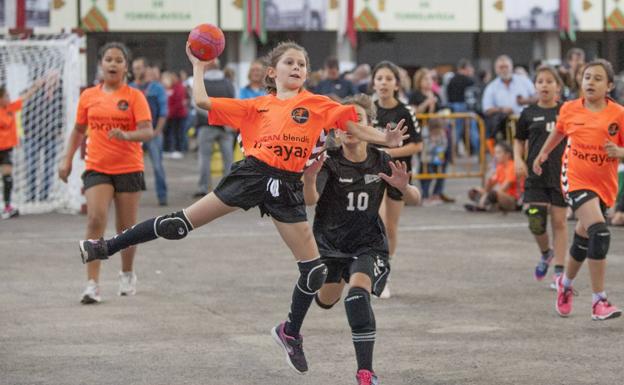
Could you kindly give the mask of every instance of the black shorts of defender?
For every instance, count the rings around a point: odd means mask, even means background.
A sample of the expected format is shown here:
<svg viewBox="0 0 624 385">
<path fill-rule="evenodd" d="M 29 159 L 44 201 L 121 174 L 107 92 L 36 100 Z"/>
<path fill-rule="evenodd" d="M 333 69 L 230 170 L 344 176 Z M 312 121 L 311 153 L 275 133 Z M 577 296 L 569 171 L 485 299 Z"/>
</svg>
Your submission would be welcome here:
<svg viewBox="0 0 624 385">
<path fill-rule="evenodd" d="M 389 259 L 371 251 L 367 253 L 363 253 L 351 258 L 339 258 L 321 257 L 321 262 L 327 266 L 328 270 L 328 274 L 325 283 L 340 283 L 343 278 L 348 283 L 352 274 L 357 273 L 361 273 L 365 274 L 371 279 L 372 285 L 371 293 L 378 297 L 384 290 L 390 271 Z"/>
<path fill-rule="evenodd" d="M 12 148 L 9 149 L 1 150 L 0 151 L 0 165 L 12 165 Z"/>
<path fill-rule="evenodd" d="M 567 207 L 567 204 L 561 189 L 557 188 L 529 188 L 525 190 L 523 197 L 523 203 L 544 203 L 559 207 Z"/>
<path fill-rule="evenodd" d="M 222 202 L 229 206 L 236 207 L 246 210 L 257 206 L 260 210 L 262 216 L 267 215 L 279 222 L 288 223 L 295 223 L 307 221 L 303 191 L 303 183 L 301 179 L 302 174 L 278 169 L 270 166 L 254 157 L 248 157 L 233 165 L 229 174 L 223 178 L 213 192 Z"/>
<path fill-rule="evenodd" d="M 602 201 L 598 195 L 598 194 L 593 191 L 584 189 L 586 190 L 579 190 L 573 191 L 568 193 L 566 199 L 569 206 L 575 211 L 585 203 L 590 200 L 594 198 L 598 198 L 600 203 L 600 208 L 604 216 L 606 217 L 607 210 L 608 208 L 605 202 Z"/>
<path fill-rule="evenodd" d="M 85 190 L 91 187 L 102 184 L 109 184 L 113 186 L 114 192 L 119 193 L 137 192 L 146 190 L 146 186 L 143 171 L 121 174 L 107 174 L 92 170 L 86 170 L 82 175 L 83 184 Z"/>
</svg>

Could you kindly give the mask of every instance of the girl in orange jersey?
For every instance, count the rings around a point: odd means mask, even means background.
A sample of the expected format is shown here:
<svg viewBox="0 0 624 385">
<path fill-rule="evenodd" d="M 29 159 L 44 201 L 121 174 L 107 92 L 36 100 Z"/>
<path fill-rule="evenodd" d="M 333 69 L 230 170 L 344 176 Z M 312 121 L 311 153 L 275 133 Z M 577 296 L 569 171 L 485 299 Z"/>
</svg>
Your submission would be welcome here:
<svg viewBox="0 0 624 385">
<path fill-rule="evenodd" d="M 72 170 L 72 160 L 75 152 L 87 134 L 86 170 L 82 176 L 87 204 L 88 220 L 86 238 L 99 238 L 103 236 L 106 226 L 109 207 L 112 200 L 115 204 L 116 229 L 120 232 L 131 227 L 137 220 L 138 207 L 141 191 L 145 190 L 143 156 L 141 143 L 152 138 L 153 130 L 150 110 L 144 95 L 139 90 L 129 87 L 126 82 L 126 75 L 128 71 L 129 55 L 125 46 L 119 43 L 108 43 L 100 49 L 100 65 L 103 75 L 103 81 L 98 85 L 85 90 L 80 97 L 75 126 L 69 140 L 67 152 L 59 168 L 59 176 L 65 183 Z M 121 252 L 122 258 L 118 295 L 134 295 L 136 290 L 136 276 L 133 271 L 133 261 L 137 247 L 129 247 Z M 87 286 L 81 298 L 83 304 L 98 303 L 101 299 L 98 286 L 100 268 L 100 261 L 93 261 L 87 265 Z"/>
<path fill-rule="evenodd" d="M 617 174 L 618 158 L 624 158 L 624 135 L 622 131 L 624 124 L 624 108 L 607 96 L 614 86 L 614 73 L 610 63 L 600 58 L 586 65 L 583 70 L 582 85 L 583 97 L 566 103 L 562 106 L 557 120 L 556 129 L 552 131 L 534 162 L 533 169 L 538 176 L 542 173 L 542 165 L 563 138 L 568 137 L 567 146 L 562 159 L 561 179 L 562 189 L 570 206 L 574 211 L 578 219 L 565 273 L 556 280 L 557 294 L 556 311 L 563 317 L 568 316 L 572 309 L 573 288 L 572 283 L 584 261 L 587 257 L 592 289 L 592 320 L 604 320 L 621 316 L 621 311 L 607 300 L 604 284 L 606 265 L 606 256 L 609 248 L 610 234 L 605 222 L 604 211 L 614 204 L 618 186 L 618 178 Z"/>
<path fill-rule="evenodd" d="M 79 242 L 83 261 L 103 259 L 129 246 L 161 237 L 168 239 L 182 239 L 192 230 L 240 208 L 246 210 L 258 206 L 262 215 L 270 215 L 279 233 L 298 261 L 299 279 L 294 289 L 288 321 L 281 323 L 272 329 L 272 336 L 285 353 L 288 365 L 298 373 L 304 374 L 308 369 L 302 346 L 302 338 L 299 332 L 306 313 L 316 292 L 323 284 L 327 275 L 327 267 L 320 262 L 318 249 L 306 217 L 303 193 L 302 171 L 322 130 L 335 127 L 352 133 L 360 139 L 395 147 L 406 137 L 402 122 L 394 129 L 388 129 L 384 135 L 374 128 L 357 124 L 358 117 L 354 106 L 343 106 L 325 96 L 313 94 L 303 89 L 309 68 L 309 59 L 305 50 L 297 44 L 288 42 L 280 44 L 269 53 L 267 73 L 265 81 L 269 95 L 244 100 L 208 97 L 203 80 L 204 69 L 211 62 L 201 62 L 191 54 L 187 46 L 187 54 L 194 68 L 193 96 L 197 105 L 209 111 L 209 124 L 214 125 L 227 125 L 240 131 L 247 158 L 233 165 L 231 172 L 221 180 L 215 190 L 184 210 L 145 221 L 111 239 L 89 240 Z"/>
</svg>

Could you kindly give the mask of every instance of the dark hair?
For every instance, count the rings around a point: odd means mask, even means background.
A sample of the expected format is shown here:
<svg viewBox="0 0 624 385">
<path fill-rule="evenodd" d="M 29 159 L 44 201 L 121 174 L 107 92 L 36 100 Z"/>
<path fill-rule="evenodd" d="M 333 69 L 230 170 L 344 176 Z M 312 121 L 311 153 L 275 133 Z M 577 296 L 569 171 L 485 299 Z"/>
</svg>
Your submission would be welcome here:
<svg viewBox="0 0 624 385">
<path fill-rule="evenodd" d="M 339 63 L 338 59 L 334 56 L 330 56 L 325 59 L 324 66 L 327 68 L 331 68 L 338 69 L 339 67 Z"/>
<path fill-rule="evenodd" d="M 397 85 L 400 89 L 401 85 L 400 71 L 398 66 L 392 62 L 384 60 L 376 64 L 372 72 L 371 77 L 370 88 L 373 89 L 376 73 L 381 69 L 385 68 L 390 70 L 393 74 L 396 80 Z M 395 89 L 394 93 L 394 97 L 398 100 L 399 95 L 399 91 Z"/>
<path fill-rule="evenodd" d="M 541 65 L 536 69 L 536 73 L 535 80 L 536 81 L 539 74 L 545 72 L 550 73 L 554 78 L 559 87 L 563 87 L 563 81 L 559 74 L 557 70 L 551 66 L 547 65 Z"/>
<path fill-rule="evenodd" d="M 513 158 L 513 150 L 510 144 L 504 141 L 498 141 L 496 144 L 496 146 L 500 147 L 504 152 L 508 154 Z"/>
<path fill-rule="evenodd" d="M 305 58 L 306 64 L 306 72 L 310 71 L 310 64 L 309 57 L 307 51 L 303 47 L 296 43 L 291 41 L 285 41 L 281 42 L 267 54 L 264 60 L 267 65 L 274 68 L 278 65 L 277 64 L 281 58 L 288 50 L 292 49 L 297 50 L 303 53 Z M 265 88 L 269 94 L 275 94 L 277 91 L 275 79 L 271 78 L 267 73 L 264 80 Z"/>
<path fill-rule="evenodd" d="M 0 86 L 0 98 L 4 97 L 6 94 L 6 87 L 4 86 Z"/>
<path fill-rule="evenodd" d="M 608 83 L 614 83 L 615 74 L 612 66 L 610 62 L 604 59 L 596 59 L 584 65 L 582 72 L 584 77 L 584 74 L 587 70 L 588 68 L 593 67 L 599 66 L 603 68 L 605 71 L 607 75 L 608 81 Z"/>
<path fill-rule="evenodd" d="M 123 43 L 119 42 L 108 42 L 99 49 L 98 54 L 98 61 L 101 61 L 106 53 L 109 49 L 117 49 L 121 51 L 127 64 L 129 64 L 131 59 L 129 50 L 128 49 Z"/>
<path fill-rule="evenodd" d="M 356 95 L 345 98 L 342 104 L 345 105 L 356 105 L 361 107 L 365 112 L 370 125 L 373 119 L 374 120 L 376 116 L 376 112 L 373 106 L 373 102 L 371 97 L 365 94 L 356 94 Z"/>
<path fill-rule="evenodd" d="M 458 61 L 457 65 L 456 65 L 458 70 L 461 69 L 465 69 L 471 67 L 472 65 L 470 61 L 467 59 L 463 58 Z"/>
</svg>

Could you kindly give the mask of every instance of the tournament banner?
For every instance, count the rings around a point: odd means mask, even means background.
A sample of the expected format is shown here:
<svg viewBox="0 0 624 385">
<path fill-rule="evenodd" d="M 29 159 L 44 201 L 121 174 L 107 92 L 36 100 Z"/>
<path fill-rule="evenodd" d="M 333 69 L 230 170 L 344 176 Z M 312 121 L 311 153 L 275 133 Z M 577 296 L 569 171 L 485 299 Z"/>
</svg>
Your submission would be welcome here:
<svg viewBox="0 0 624 385">
<path fill-rule="evenodd" d="M 482 31 L 487 32 L 560 31 L 573 39 L 575 31 L 603 31 L 603 0 L 482 0 Z"/>
<path fill-rule="evenodd" d="M 217 0 L 80 0 L 80 25 L 86 32 L 115 31 L 188 31 L 198 24 L 207 23 L 217 24 Z"/>
<path fill-rule="evenodd" d="M 479 0 L 430 0 L 410 1 L 408 6 L 406 1 L 400 0 L 355 0 L 355 13 L 354 17 L 355 29 L 359 31 L 400 31 L 407 32 L 412 31 L 457 32 L 461 31 L 472 32 L 479 32 Z"/>
</svg>

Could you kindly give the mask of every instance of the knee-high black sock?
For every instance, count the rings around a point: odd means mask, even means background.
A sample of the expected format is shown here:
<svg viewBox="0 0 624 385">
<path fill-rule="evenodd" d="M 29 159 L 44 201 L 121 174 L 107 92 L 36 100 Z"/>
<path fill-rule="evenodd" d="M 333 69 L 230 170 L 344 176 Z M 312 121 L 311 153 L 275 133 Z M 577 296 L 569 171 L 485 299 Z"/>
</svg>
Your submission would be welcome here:
<svg viewBox="0 0 624 385">
<path fill-rule="evenodd" d="M 326 267 L 322 265 L 319 259 L 315 259 L 315 260 L 303 262 L 298 262 L 298 266 L 300 273 L 300 278 L 293 291 L 290 312 L 285 327 L 285 333 L 290 336 L 297 337 L 299 334 L 304 319 L 318 289 L 324 282 L 320 282 L 317 286 L 319 287 L 310 288 L 306 287 L 302 288 L 300 286 L 301 283 L 309 281 L 307 277 L 310 271 L 320 267 L 321 265 L 324 270 Z M 323 276 L 323 281 L 325 277 Z"/>
<path fill-rule="evenodd" d="M 3 175 L 3 194 L 5 206 L 6 206 L 10 205 L 11 199 L 11 194 L 13 186 L 13 180 L 11 175 Z"/>
<path fill-rule="evenodd" d="M 374 314 L 370 302 L 370 295 L 367 290 L 359 287 L 354 287 L 350 289 L 348 294 L 344 301 L 347 316 L 352 332 L 352 337 L 358 366 L 358 370 L 364 369 L 372 371 L 373 353 L 376 335 L 376 324 Z"/>
</svg>

